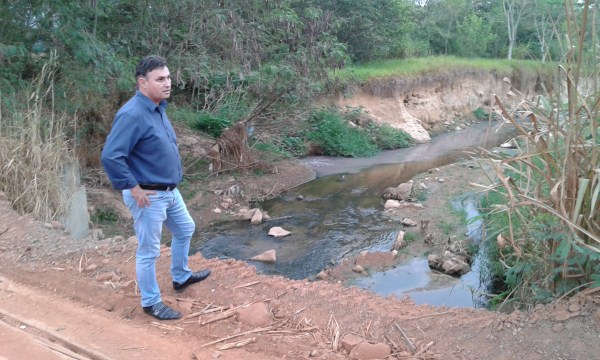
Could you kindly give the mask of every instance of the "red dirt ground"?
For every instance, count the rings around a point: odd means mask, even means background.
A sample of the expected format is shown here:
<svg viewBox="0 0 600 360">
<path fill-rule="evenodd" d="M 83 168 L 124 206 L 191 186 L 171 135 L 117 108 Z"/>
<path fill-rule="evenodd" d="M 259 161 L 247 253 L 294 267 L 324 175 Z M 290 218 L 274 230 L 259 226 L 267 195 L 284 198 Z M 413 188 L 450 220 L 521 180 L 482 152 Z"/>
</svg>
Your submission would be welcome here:
<svg viewBox="0 0 600 360">
<path fill-rule="evenodd" d="M 386 344 L 393 350 L 390 359 L 600 359 L 600 293 L 592 292 L 546 306 L 539 306 L 530 312 L 505 314 L 481 310 L 415 305 L 410 299 L 384 298 L 364 290 L 344 287 L 336 283 L 300 281 L 257 274 L 254 268 L 241 261 L 205 259 L 199 253 L 189 258 L 192 269 L 212 268 L 210 278 L 177 294 L 170 288 L 169 249 L 164 248 L 157 267 L 164 300 L 186 316 L 181 320 L 159 323 L 141 311 L 135 285 L 135 241 L 122 237 L 94 240 L 74 241 L 59 229 L 51 229 L 30 217 L 16 215 L 2 194 L 0 198 L 0 352 L 0 359 L 242 359 L 257 360 L 280 359 L 334 359 L 367 358 L 348 354 L 340 340 L 352 333 L 369 342 Z M 311 176 L 300 165 L 289 163 L 270 176 L 245 180 L 245 186 L 276 193 Z M 269 312 L 266 325 L 252 325 L 242 320 L 237 310 L 251 303 L 264 303 Z M 199 222 L 198 230 L 210 220 L 214 203 L 208 194 L 194 211 L 197 217 L 204 216 Z M 237 347 L 222 349 L 224 345 Z"/>
</svg>

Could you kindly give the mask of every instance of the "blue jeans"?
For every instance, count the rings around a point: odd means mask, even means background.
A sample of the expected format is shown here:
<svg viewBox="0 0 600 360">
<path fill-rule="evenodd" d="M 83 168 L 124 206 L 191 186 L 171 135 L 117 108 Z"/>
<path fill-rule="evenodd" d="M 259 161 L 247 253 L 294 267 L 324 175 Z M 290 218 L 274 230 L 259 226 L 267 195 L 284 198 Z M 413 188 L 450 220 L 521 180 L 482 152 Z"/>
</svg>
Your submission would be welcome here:
<svg viewBox="0 0 600 360">
<path fill-rule="evenodd" d="M 151 205 L 140 209 L 129 190 L 123 190 L 123 198 L 133 217 L 135 231 L 138 241 L 138 246 L 136 254 L 136 276 L 141 295 L 142 307 L 151 306 L 161 301 L 160 289 L 156 277 L 156 260 L 160 255 L 160 248 L 163 222 L 172 233 L 171 252 L 171 273 L 173 282 L 184 283 L 191 276 L 192 272 L 188 266 L 188 256 L 191 238 L 195 230 L 195 223 L 190 215 L 178 189 L 170 191 L 156 191 L 156 195 L 149 195 Z"/>
</svg>

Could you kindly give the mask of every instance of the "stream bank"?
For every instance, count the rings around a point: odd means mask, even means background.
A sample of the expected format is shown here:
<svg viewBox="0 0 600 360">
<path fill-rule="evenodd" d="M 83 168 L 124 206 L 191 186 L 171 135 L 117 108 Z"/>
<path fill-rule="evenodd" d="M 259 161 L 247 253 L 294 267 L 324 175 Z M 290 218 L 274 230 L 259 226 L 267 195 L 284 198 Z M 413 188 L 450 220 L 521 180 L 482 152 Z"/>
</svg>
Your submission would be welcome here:
<svg viewBox="0 0 600 360">
<path fill-rule="evenodd" d="M 428 144 L 422 144 L 409 149 L 390 151 L 368 159 L 309 158 L 302 161 L 317 171 L 317 179 L 288 190 L 277 197 L 262 203 L 261 208 L 267 211 L 273 219 L 260 225 L 251 225 L 246 221 L 229 221 L 217 222 L 208 227 L 195 239 L 193 247 L 207 257 L 233 258 L 245 261 L 268 250 L 275 250 L 277 261 L 273 263 L 250 262 L 260 273 L 284 276 L 291 279 L 320 278 L 327 281 L 349 284 L 361 277 L 370 276 L 371 286 L 374 274 L 410 263 L 416 259 L 422 259 L 449 240 L 456 242 L 464 241 L 468 230 L 464 216 L 466 209 L 453 210 L 452 202 L 457 197 L 473 191 L 469 183 L 487 183 L 485 174 L 466 152 L 480 146 L 490 147 L 506 140 L 507 135 L 491 130 L 487 124 L 479 124 L 463 131 L 440 135 Z M 392 211 L 384 211 L 382 194 L 384 189 L 412 179 L 422 194 L 416 195 L 421 201 L 419 206 L 409 206 Z M 407 217 L 417 221 L 429 219 L 432 242 L 426 243 L 417 230 L 403 226 L 400 221 Z M 390 251 L 399 230 L 410 232 L 411 243 L 394 257 Z M 457 279 L 445 275 L 432 282 L 427 271 L 428 285 L 437 289 L 454 285 Z M 271 227 L 282 227 L 293 233 L 283 238 L 267 236 Z M 362 274 L 352 271 L 358 261 L 367 272 Z M 423 289 L 423 283 L 417 283 L 410 290 Z M 472 301 L 469 305 L 462 302 L 460 306 L 473 306 Z"/>
</svg>

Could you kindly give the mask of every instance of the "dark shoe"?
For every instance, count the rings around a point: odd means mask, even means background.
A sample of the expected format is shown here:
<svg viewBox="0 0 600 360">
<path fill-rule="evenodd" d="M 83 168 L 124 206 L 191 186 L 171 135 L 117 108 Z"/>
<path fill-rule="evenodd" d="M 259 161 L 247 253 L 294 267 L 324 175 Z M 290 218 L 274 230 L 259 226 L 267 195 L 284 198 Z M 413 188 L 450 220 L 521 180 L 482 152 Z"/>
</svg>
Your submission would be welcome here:
<svg viewBox="0 0 600 360">
<path fill-rule="evenodd" d="M 162 302 L 158 303 L 148 307 L 143 307 L 144 312 L 154 317 L 159 320 L 170 320 L 179 319 L 182 314 L 170 308 Z"/>
<path fill-rule="evenodd" d="M 182 290 L 188 286 L 201 281 L 205 279 L 209 276 L 211 271 L 207 269 L 196 272 L 193 272 L 189 279 L 185 281 L 185 282 L 181 284 L 176 282 L 173 282 L 173 288 L 177 291 L 178 291 Z"/>
</svg>

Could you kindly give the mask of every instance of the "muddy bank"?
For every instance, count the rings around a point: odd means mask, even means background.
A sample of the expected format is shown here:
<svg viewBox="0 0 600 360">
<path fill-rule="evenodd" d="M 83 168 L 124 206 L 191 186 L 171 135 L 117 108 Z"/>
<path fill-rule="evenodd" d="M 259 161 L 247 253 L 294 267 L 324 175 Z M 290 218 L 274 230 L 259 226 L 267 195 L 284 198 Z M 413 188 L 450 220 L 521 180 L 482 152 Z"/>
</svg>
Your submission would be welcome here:
<svg viewBox="0 0 600 360">
<path fill-rule="evenodd" d="M 519 92 L 529 99 L 533 98 L 539 94 L 542 88 L 542 82 L 546 86 L 550 86 L 542 74 L 523 72 L 505 75 L 479 70 L 456 70 L 441 74 L 434 74 L 417 78 L 397 78 L 369 81 L 337 97 L 329 98 L 328 102 L 343 109 L 354 108 L 362 108 L 367 119 L 380 123 L 385 123 L 405 131 L 419 142 L 428 142 L 432 133 L 436 134 L 456 130 L 473 124 L 476 120 L 472 112 L 478 108 L 488 114 L 498 114 L 499 110 L 496 104 L 496 97 L 508 107 L 521 101 L 515 94 Z"/>
</svg>

